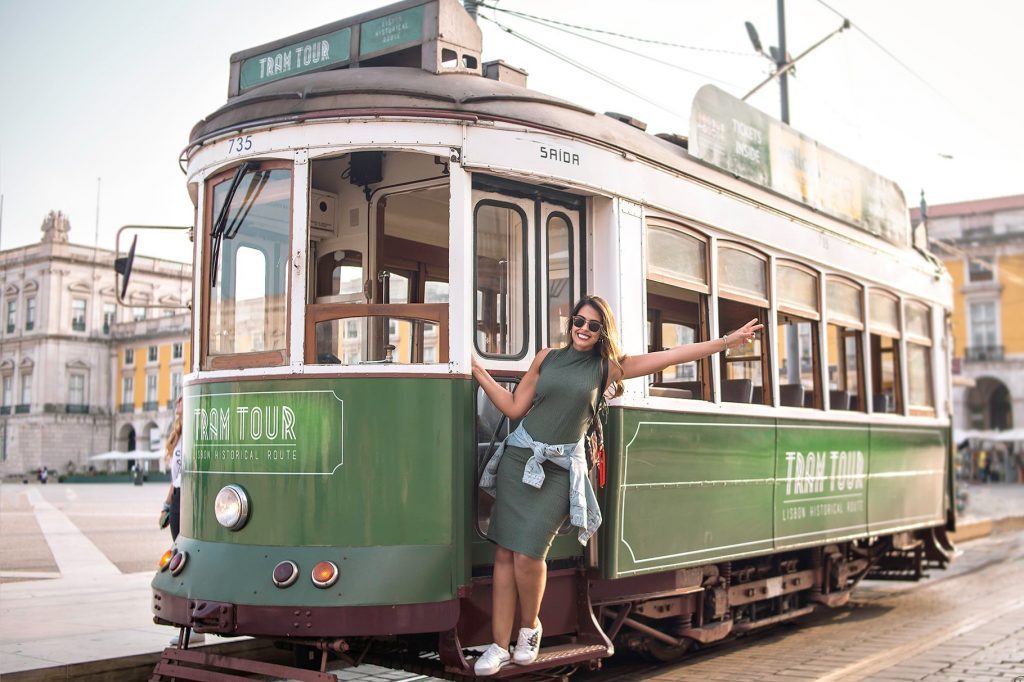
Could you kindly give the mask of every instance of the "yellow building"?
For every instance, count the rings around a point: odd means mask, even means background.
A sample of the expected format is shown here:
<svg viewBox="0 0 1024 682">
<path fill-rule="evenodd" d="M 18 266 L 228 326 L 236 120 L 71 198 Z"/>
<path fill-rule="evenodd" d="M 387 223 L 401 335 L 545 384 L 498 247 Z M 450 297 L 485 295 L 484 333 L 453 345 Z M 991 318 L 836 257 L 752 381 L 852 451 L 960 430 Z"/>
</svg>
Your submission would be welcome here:
<svg viewBox="0 0 1024 682">
<path fill-rule="evenodd" d="M 112 365 L 116 368 L 113 377 L 115 384 L 111 389 L 117 408 L 114 426 L 115 449 L 121 451 L 144 450 L 159 450 L 173 423 L 174 404 L 181 392 L 183 376 L 187 373 L 191 360 L 191 315 L 186 313 L 169 315 L 115 324 L 112 330 Z"/>
<path fill-rule="evenodd" d="M 930 206 L 926 208 L 927 233 L 931 251 L 943 260 L 954 280 L 954 310 L 951 322 L 954 340 L 954 373 L 965 379 L 960 387 L 954 387 L 954 427 L 958 429 L 987 430 L 1005 430 L 1024 425 L 1024 195 L 1011 196 Z M 912 211 L 913 223 L 921 222 L 920 209 Z"/>
</svg>

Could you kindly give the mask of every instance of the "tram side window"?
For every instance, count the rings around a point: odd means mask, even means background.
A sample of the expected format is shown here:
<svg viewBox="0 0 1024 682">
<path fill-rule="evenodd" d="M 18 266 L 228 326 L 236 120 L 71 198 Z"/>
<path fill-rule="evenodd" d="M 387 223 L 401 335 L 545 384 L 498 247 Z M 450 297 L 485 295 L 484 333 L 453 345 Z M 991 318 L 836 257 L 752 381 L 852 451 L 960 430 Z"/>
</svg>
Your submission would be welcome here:
<svg viewBox="0 0 1024 682">
<path fill-rule="evenodd" d="M 572 229 L 571 224 L 564 215 L 555 213 L 550 216 L 547 223 L 547 280 L 548 346 L 555 347 L 562 345 L 566 326 L 573 303 L 573 272 Z"/>
<path fill-rule="evenodd" d="M 872 372 L 872 411 L 878 413 L 903 413 L 903 404 L 900 386 L 899 321 L 897 298 L 882 292 L 872 291 L 869 298 L 869 311 L 871 326 L 870 348 Z"/>
<path fill-rule="evenodd" d="M 514 205 L 485 200 L 477 205 L 475 213 L 475 284 L 474 288 L 475 342 L 477 350 L 483 355 L 502 357 L 521 357 L 526 351 L 527 312 L 526 289 L 526 263 L 524 253 L 527 223 L 525 214 Z"/>
<path fill-rule="evenodd" d="M 865 411 L 863 357 L 863 315 L 862 290 L 857 286 L 840 279 L 829 279 L 826 284 L 826 295 L 829 320 L 827 342 L 830 409 L 839 410 Z"/>
<path fill-rule="evenodd" d="M 723 244 L 719 250 L 718 272 L 719 280 L 719 333 L 724 334 L 740 327 L 748 321 L 755 318 L 764 323 L 768 315 L 767 274 L 767 258 L 744 247 Z M 720 355 L 722 366 L 722 401 L 729 402 L 771 404 L 771 388 L 767 350 L 769 346 L 766 334 L 759 334 L 748 343 L 735 347 Z"/>
<path fill-rule="evenodd" d="M 908 405 L 912 414 L 934 414 L 934 400 L 931 363 L 932 343 L 930 324 L 930 309 L 922 304 L 908 302 L 905 306 L 905 322 L 908 381 Z"/>
<path fill-rule="evenodd" d="M 707 265 L 707 241 L 697 234 L 670 223 L 652 219 L 647 225 L 647 330 L 648 350 L 653 352 L 708 339 L 707 304 L 709 291 Z M 706 359 L 672 366 L 654 375 L 649 390 L 650 396 L 703 400 L 711 400 L 710 359 Z"/>
<path fill-rule="evenodd" d="M 244 167 L 212 178 L 207 215 L 208 220 L 206 277 L 208 285 L 208 318 L 206 328 L 206 368 L 280 365 L 287 361 L 288 254 L 290 250 L 292 172 L 277 162 Z"/>
<path fill-rule="evenodd" d="M 821 407 L 819 344 L 820 317 L 818 301 L 818 276 L 802 266 L 781 264 L 777 267 L 777 298 L 779 310 L 777 332 L 780 405 L 792 407 Z"/>
</svg>

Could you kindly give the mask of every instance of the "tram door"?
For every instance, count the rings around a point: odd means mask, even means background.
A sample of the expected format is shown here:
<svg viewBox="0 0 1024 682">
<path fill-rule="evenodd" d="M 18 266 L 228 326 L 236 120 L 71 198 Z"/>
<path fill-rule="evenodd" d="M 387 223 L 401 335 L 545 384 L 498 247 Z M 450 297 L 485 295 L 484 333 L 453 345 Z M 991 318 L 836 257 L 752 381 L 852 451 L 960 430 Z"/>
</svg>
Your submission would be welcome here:
<svg viewBox="0 0 1024 682">
<path fill-rule="evenodd" d="M 503 373 L 499 378 L 512 390 L 539 350 L 546 347 L 561 347 L 573 304 L 583 292 L 583 227 L 584 201 L 581 197 L 543 193 L 532 187 L 492 187 L 475 183 L 473 192 L 474 296 L 474 349 L 490 370 Z M 479 388 L 476 397 L 476 422 L 478 471 L 483 467 L 494 448 L 517 424 L 508 422 Z M 479 531 L 487 532 L 492 499 L 485 494 L 478 497 L 477 521 Z"/>
</svg>

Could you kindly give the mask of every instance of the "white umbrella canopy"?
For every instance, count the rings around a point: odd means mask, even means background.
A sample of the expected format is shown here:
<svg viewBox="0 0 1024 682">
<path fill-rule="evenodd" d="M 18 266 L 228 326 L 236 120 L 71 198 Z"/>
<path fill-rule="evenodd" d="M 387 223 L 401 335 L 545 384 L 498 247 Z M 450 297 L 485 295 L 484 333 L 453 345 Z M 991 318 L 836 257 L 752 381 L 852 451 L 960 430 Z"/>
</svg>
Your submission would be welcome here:
<svg viewBox="0 0 1024 682">
<path fill-rule="evenodd" d="M 162 459 L 163 453 L 156 451 L 136 451 L 127 452 L 117 451 L 111 451 L 94 455 L 89 457 L 89 461 L 117 461 L 140 460 L 157 460 Z"/>
</svg>

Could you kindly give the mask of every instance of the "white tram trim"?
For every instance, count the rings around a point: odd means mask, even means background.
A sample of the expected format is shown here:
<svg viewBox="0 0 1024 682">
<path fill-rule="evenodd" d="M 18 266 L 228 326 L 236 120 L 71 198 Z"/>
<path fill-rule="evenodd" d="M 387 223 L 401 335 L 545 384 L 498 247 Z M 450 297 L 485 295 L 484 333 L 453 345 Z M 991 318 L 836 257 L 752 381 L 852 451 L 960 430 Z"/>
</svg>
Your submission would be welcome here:
<svg viewBox="0 0 1024 682">
<path fill-rule="evenodd" d="M 679 553 L 641 559 L 636 559 L 632 549 L 623 537 L 622 541 L 633 556 L 633 563 L 638 564 L 699 554 L 707 554 L 722 550 L 769 544 L 764 553 L 774 553 L 780 550 L 825 543 L 845 541 L 855 539 L 877 530 L 888 532 L 899 532 L 927 527 L 942 522 L 941 515 L 927 514 L 892 520 L 886 523 L 897 523 L 924 519 L 926 521 L 889 528 L 883 524 L 871 524 L 867 522 L 853 526 L 803 533 L 719 546 Z M 621 576 L 666 570 L 691 564 L 702 559 L 652 567 L 617 571 L 617 575 Z M 792 543 L 788 545 L 778 545 L 779 541 L 808 536 L 821 535 L 827 536 L 803 543 Z M 754 556 L 746 552 L 739 552 L 715 557 L 715 562 L 739 557 Z M 846 530 L 857 530 L 861 532 L 833 536 L 827 534 Z"/>
</svg>

